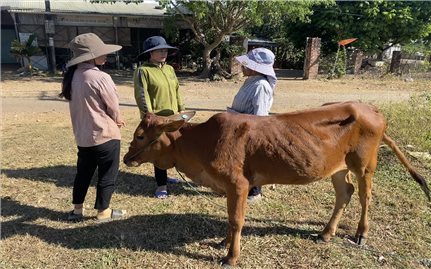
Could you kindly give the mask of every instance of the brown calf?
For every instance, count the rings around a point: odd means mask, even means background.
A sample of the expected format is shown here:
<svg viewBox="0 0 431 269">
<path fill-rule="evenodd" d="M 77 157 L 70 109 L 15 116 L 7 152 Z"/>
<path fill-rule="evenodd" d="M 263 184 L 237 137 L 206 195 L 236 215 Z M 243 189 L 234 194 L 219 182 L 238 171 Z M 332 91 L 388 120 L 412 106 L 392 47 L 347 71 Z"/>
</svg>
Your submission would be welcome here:
<svg viewBox="0 0 431 269">
<path fill-rule="evenodd" d="M 385 134 L 386 121 L 374 106 L 355 102 L 345 102 L 325 105 L 319 108 L 265 117 L 240 114 L 224 113 L 216 114 L 204 123 L 194 124 L 186 122 L 182 117 L 186 118 L 191 115 L 174 115 L 170 117 L 163 117 L 147 113 L 136 130 L 128 152 L 123 158 L 127 166 L 137 166 L 145 162 L 150 162 L 163 169 L 175 167 L 184 173 L 195 182 L 211 188 L 217 192 L 226 194 L 229 223 L 226 244 L 229 253 L 222 261 L 224 265 L 235 265 L 240 253 L 240 235 L 244 224 L 247 193 L 252 186 L 270 184 L 304 184 L 331 177 L 336 195 L 335 207 L 331 218 L 321 234 L 323 241 L 329 241 L 335 234 L 340 218 L 354 191 L 349 171 L 353 172 L 358 180 L 360 201 L 362 208 L 361 216 L 356 233 L 357 244 L 364 244 L 368 234 L 368 209 L 371 198 L 372 177 L 376 168 L 379 145 L 382 141 L 390 147 L 430 199 L 430 192 L 424 178 L 416 172 L 391 138 Z"/>
</svg>

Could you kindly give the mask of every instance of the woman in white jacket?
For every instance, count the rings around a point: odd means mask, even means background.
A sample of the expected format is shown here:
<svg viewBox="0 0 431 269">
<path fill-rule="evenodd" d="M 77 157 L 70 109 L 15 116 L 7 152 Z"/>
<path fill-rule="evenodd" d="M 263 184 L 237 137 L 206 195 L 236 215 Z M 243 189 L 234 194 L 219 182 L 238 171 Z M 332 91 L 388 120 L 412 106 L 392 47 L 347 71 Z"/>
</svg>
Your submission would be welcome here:
<svg viewBox="0 0 431 269">
<path fill-rule="evenodd" d="M 256 115 L 261 116 L 268 116 L 273 102 L 273 93 L 277 79 L 273 67 L 275 56 L 271 50 L 264 48 L 256 48 L 243 55 L 235 58 L 241 63 L 243 73 L 247 78 L 235 96 L 231 107 L 228 107 L 228 112 L 232 112 Z M 253 186 L 248 195 L 248 201 L 253 202 L 261 198 L 261 186 Z"/>
</svg>

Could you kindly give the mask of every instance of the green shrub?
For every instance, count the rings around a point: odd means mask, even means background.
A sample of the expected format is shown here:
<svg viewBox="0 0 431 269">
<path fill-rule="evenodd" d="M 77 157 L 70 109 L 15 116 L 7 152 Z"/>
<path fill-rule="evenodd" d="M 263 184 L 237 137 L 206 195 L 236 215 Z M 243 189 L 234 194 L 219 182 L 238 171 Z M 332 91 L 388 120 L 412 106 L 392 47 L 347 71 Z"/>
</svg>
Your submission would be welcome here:
<svg viewBox="0 0 431 269">
<path fill-rule="evenodd" d="M 420 94 L 417 94 L 411 97 L 409 101 L 404 103 L 395 103 L 381 106 L 381 110 L 385 115 L 387 119 L 389 127 L 388 130 L 388 134 L 403 145 L 412 145 L 415 149 L 415 151 L 431 152 L 431 90 Z"/>
</svg>

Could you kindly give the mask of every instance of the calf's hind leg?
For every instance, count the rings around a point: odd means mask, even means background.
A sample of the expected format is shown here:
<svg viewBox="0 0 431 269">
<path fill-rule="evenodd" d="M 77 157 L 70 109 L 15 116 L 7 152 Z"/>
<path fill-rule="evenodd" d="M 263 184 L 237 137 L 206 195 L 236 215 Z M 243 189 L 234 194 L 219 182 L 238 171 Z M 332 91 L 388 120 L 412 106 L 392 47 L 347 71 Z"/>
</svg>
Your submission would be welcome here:
<svg viewBox="0 0 431 269">
<path fill-rule="evenodd" d="M 339 171 L 332 175 L 332 182 L 335 190 L 336 198 L 333 214 L 332 214 L 331 218 L 321 234 L 321 239 L 326 242 L 327 242 L 335 235 L 337 227 L 344 210 L 350 201 L 352 195 L 354 191 L 354 187 L 351 180 L 351 174 L 348 169 L 344 169 L 346 170 Z"/>
<path fill-rule="evenodd" d="M 362 175 L 355 174 L 358 177 L 359 195 L 361 206 L 361 217 L 358 226 L 355 238 L 358 245 L 364 245 L 368 237 L 369 228 L 368 217 L 368 211 L 371 201 L 372 180 L 377 163 L 377 152 L 370 161 Z"/>
</svg>

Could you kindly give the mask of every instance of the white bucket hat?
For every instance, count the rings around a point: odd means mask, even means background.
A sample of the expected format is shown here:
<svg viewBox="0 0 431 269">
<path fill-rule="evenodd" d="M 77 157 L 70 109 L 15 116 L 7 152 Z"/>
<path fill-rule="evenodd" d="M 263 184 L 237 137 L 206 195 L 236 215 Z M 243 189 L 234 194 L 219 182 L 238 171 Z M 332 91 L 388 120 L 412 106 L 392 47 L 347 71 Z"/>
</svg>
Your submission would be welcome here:
<svg viewBox="0 0 431 269">
<path fill-rule="evenodd" d="M 236 57 L 234 58 L 241 63 L 241 64 L 249 69 L 253 70 L 267 76 L 269 82 L 272 88 L 274 88 L 276 83 L 277 79 L 273 66 L 275 58 L 275 56 L 271 50 L 264 48 L 256 48 L 246 53 L 248 54 Z"/>
<path fill-rule="evenodd" d="M 73 53 L 73 58 L 66 64 L 66 68 L 80 63 L 94 59 L 100 56 L 109 54 L 120 50 L 123 46 L 117 45 L 105 44 L 96 34 L 92 33 L 86 33 L 77 36 L 69 43 L 69 47 Z"/>
</svg>

